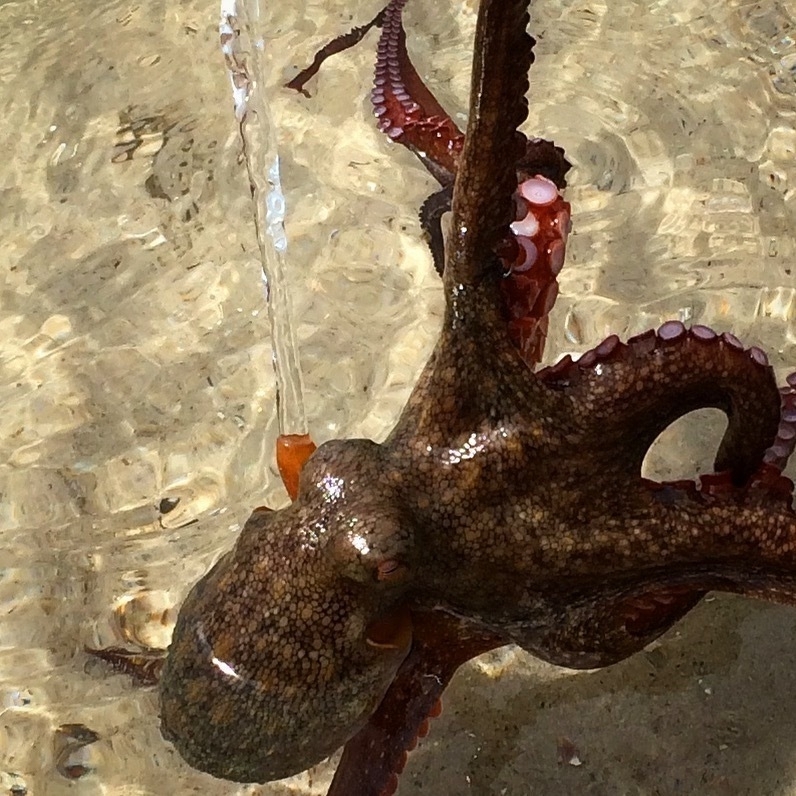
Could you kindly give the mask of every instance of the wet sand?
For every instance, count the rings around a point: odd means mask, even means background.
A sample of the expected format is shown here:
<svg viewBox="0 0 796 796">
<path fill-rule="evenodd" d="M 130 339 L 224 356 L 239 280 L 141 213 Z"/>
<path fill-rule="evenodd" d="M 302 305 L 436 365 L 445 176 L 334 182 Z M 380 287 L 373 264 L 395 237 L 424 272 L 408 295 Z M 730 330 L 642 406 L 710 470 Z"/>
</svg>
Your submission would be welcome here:
<svg viewBox="0 0 796 796">
<path fill-rule="evenodd" d="M 190 586 L 229 545 L 252 506 L 286 501 L 272 461 L 276 428 L 270 342 L 246 180 L 217 35 L 217 8 L 194 3 L 61 2 L 0 4 L 0 143 L 0 254 L 4 277 L 0 295 L 0 537 L 4 551 L 0 587 L 0 791 L 34 794 L 322 794 L 333 768 L 327 764 L 284 783 L 248 787 L 219 782 L 189 769 L 159 736 L 155 695 L 85 656 L 83 646 L 167 644 L 176 608 Z M 627 338 L 672 317 L 730 331 L 767 351 L 781 379 L 796 366 L 793 268 L 796 263 L 796 16 L 788 4 L 673 0 L 651 3 L 609 1 L 593 4 L 538 2 L 533 13 L 538 45 L 527 131 L 556 139 L 576 165 L 570 189 L 574 226 L 546 359 L 586 350 L 612 332 Z M 795 612 L 719 595 L 707 601 L 650 650 L 606 671 L 577 673 L 546 666 L 517 650 L 503 650 L 464 667 L 445 696 L 445 710 L 407 764 L 399 794 L 545 794 L 772 794 L 796 794 Z M 421 238 L 415 212 L 434 184 L 412 156 L 377 133 L 367 100 L 376 36 L 326 64 L 306 99 L 279 88 L 329 37 L 372 18 L 379 2 L 286 2 L 268 10 L 269 100 L 278 131 L 288 212 L 288 285 L 293 299 L 310 428 L 315 439 L 386 436 L 434 342 L 442 311 L 438 281 Z M 418 68 L 444 105 L 464 121 L 474 7 L 415 1 L 407 9 L 410 48 Z M 646 464 L 651 477 L 686 477 L 709 467 L 722 424 L 704 412 L 671 430 Z M 99 739 L 80 751 L 64 750 L 64 725 L 85 724 Z"/>
</svg>

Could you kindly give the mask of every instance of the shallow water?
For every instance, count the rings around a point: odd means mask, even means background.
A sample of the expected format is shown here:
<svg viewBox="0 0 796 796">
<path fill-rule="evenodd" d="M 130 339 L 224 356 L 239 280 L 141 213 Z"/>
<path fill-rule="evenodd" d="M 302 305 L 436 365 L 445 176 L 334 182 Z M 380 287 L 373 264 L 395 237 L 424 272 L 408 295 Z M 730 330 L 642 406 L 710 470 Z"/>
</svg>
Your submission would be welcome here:
<svg viewBox="0 0 796 796">
<path fill-rule="evenodd" d="M 0 531 L 4 553 L 0 587 L 0 789 L 20 794 L 321 793 L 329 779 L 329 765 L 282 784 L 240 788 L 191 771 L 159 737 L 155 695 L 85 656 L 83 646 L 167 644 L 175 609 L 194 580 L 227 548 L 253 505 L 285 501 L 272 458 L 276 430 L 273 370 L 248 193 L 217 34 L 217 8 L 191 2 L 51 2 L 0 2 L 0 139 L 4 154 L 0 177 L 0 406 Z M 680 0 L 540 3 L 533 9 L 538 61 L 532 72 L 529 131 L 556 139 L 577 166 L 569 193 L 575 222 L 547 356 L 588 349 L 612 331 L 626 337 L 673 317 L 728 330 L 766 349 L 781 378 L 796 367 L 794 301 L 796 249 L 796 14 L 788 2 Z M 702 606 L 651 650 L 605 672 L 571 674 L 509 650 L 471 664 L 454 683 L 430 737 L 410 758 L 400 794 L 796 794 L 796 674 L 792 668 L 796 612 L 718 597 Z M 385 437 L 434 342 L 442 299 L 414 214 L 434 184 L 409 153 L 388 143 L 376 130 L 367 101 L 376 35 L 325 64 L 307 99 L 279 88 L 329 37 L 372 18 L 381 2 L 282 2 L 267 10 L 271 108 L 278 127 L 288 213 L 289 281 L 304 372 L 309 426 L 316 441 L 345 436 Z M 413 2 L 406 11 L 410 48 L 419 70 L 445 106 L 464 118 L 475 5 Z M 650 473 L 688 475 L 709 465 L 719 429 L 702 422 L 677 435 L 649 463 Z M 79 748 L 75 723 L 98 734 L 95 743 Z"/>
</svg>

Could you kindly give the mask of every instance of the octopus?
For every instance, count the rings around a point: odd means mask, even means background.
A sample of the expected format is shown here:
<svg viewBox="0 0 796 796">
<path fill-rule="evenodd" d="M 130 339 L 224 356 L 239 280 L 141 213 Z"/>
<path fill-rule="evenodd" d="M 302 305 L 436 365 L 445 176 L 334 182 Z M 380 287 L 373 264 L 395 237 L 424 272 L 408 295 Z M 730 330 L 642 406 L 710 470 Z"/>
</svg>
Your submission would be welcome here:
<svg viewBox="0 0 796 796">
<path fill-rule="evenodd" d="M 727 333 L 673 321 L 623 342 L 614 334 L 580 357 L 539 366 L 569 223 L 569 208 L 559 194 L 568 165 L 558 147 L 518 132 L 527 115 L 528 72 L 533 60 L 527 0 L 482 0 L 478 11 L 468 125 L 462 136 L 408 63 L 400 16 L 405 0 L 395 0 L 371 23 L 382 26 L 374 98 L 382 130 L 417 153 L 441 183 L 442 197 L 425 204 L 424 222 L 442 281 L 446 305 L 441 336 L 393 431 L 381 445 L 365 439 L 331 440 L 316 448 L 306 440 L 281 439 L 279 463 L 295 500 L 283 510 L 256 508 L 232 549 L 192 588 L 181 609 L 159 682 L 161 730 L 188 763 L 217 777 L 242 782 L 268 782 L 303 771 L 344 747 L 329 795 L 386 796 L 394 792 L 408 752 L 427 731 L 445 688 L 459 665 L 486 651 L 511 643 L 555 665 L 577 669 L 609 666 L 642 650 L 691 610 L 710 591 L 725 591 L 780 603 L 796 604 L 796 529 L 792 482 L 781 473 L 796 441 L 796 377 L 779 389 L 764 353 Z M 657 482 L 641 477 L 641 464 L 650 445 L 676 418 L 702 407 L 719 408 L 728 418 L 712 471 L 692 480 Z"/>
</svg>

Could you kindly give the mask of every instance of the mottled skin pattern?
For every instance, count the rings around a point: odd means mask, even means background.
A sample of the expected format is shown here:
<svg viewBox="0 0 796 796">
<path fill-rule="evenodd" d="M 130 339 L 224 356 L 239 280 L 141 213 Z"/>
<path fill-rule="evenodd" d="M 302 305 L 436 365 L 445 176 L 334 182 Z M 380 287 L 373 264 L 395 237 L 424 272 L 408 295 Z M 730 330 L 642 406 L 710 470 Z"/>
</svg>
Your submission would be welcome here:
<svg viewBox="0 0 796 796">
<path fill-rule="evenodd" d="M 182 607 L 161 681 L 162 730 L 188 762 L 217 776 L 242 781 L 267 781 L 304 770 L 349 740 L 331 793 L 366 796 L 392 792 L 406 750 L 458 664 L 480 651 L 511 641 L 554 663 L 574 667 L 604 666 L 631 655 L 665 630 L 712 588 L 785 602 L 796 602 L 796 518 L 791 508 L 791 484 L 778 472 L 792 450 L 793 390 L 778 391 L 761 351 L 743 349 L 733 337 L 671 323 L 622 345 L 614 336 L 575 363 L 568 360 L 534 375 L 507 338 L 500 291 L 502 272 L 495 250 L 507 236 L 517 169 L 527 142 L 516 130 L 526 116 L 527 71 L 532 59 L 525 0 L 483 0 L 479 12 L 469 124 L 455 184 L 443 279 L 447 310 L 439 342 L 390 438 L 381 446 L 365 440 L 334 441 L 321 445 L 303 468 L 298 499 L 286 510 L 253 512 L 234 547 L 193 589 Z M 718 473 L 693 482 L 658 484 L 640 478 L 640 465 L 650 443 L 674 418 L 703 405 L 721 408 L 730 420 L 716 460 Z"/>
</svg>

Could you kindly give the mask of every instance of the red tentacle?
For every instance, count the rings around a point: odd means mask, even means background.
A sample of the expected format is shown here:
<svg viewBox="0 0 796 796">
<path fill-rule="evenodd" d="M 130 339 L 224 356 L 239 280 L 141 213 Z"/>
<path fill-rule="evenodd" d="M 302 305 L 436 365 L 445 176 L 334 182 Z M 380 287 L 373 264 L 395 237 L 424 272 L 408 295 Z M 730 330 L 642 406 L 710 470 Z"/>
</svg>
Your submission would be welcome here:
<svg viewBox="0 0 796 796">
<path fill-rule="evenodd" d="M 557 276 L 563 264 L 566 240 L 570 226 L 570 206 L 554 191 L 551 197 L 535 202 L 522 194 L 524 187 L 546 185 L 553 189 L 564 187 L 566 173 L 570 166 L 561 149 L 546 140 L 527 141 L 525 153 L 518 163 L 518 188 L 515 198 L 514 234 L 501 244 L 500 252 L 506 277 L 503 284 L 508 333 L 528 366 L 533 369 L 541 360 L 547 335 L 548 317 L 558 294 Z M 454 180 L 464 143 L 464 135 L 421 79 L 408 55 L 402 17 L 407 0 L 391 0 L 373 21 L 332 41 L 316 54 L 314 62 L 287 85 L 299 91 L 327 57 L 357 43 L 372 26 L 381 26 L 371 98 L 380 130 L 393 140 L 409 148 L 443 186 L 450 186 Z M 438 229 L 441 210 L 435 207 L 435 213 L 424 215 L 435 261 L 440 268 L 443 261 L 441 233 Z"/>
<path fill-rule="evenodd" d="M 366 725 L 346 743 L 343 754 L 327 796 L 390 796 L 394 793 L 409 752 L 415 747 L 417 740 L 428 732 L 429 719 L 439 715 L 441 710 L 440 697 L 459 666 L 476 656 L 507 643 L 500 637 L 440 611 L 412 612 L 413 630 L 413 646 L 381 703 Z"/>
<path fill-rule="evenodd" d="M 410 148 L 450 174 L 455 173 L 463 146 L 464 135 L 425 85 L 408 57 L 405 32 L 402 22 L 402 14 L 407 0 L 394 0 L 385 9 L 382 31 L 378 44 L 373 90 L 371 94 L 379 129 L 392 139 Z"/>
</svg>

